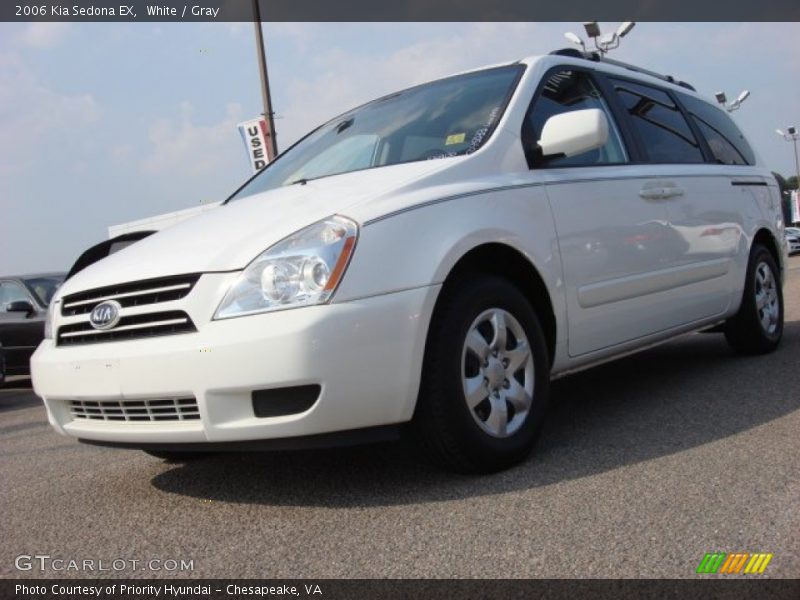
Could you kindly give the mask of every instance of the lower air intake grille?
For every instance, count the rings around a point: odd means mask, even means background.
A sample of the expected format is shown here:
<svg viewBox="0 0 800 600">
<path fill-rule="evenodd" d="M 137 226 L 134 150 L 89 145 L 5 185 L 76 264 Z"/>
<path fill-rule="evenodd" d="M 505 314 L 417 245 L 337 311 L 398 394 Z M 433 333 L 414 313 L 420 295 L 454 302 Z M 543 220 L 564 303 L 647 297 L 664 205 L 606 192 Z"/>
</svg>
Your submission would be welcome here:
<svg viewBox="0 0 800 600">
<path fill-rule="evenodd" d="M 149 313 L 121 318 L 118 324 L 112 329 L 103 331 L 93 328 L 89 321 L 59 327 L 57 345 L 62 346 L 127 340 L 157 336 L 194 332 L 196 329 L 188 314 L 182 311 L 166 311 L 168 312 Z"/>
<path fill-rule="evenodd" d="M 105 400 L 95 401 L 77 400 L 69 401 L 70 413 L 74 419 L 110 421 L 138 421 L 143 422 L 200 420 L 197 402 L 195 398 L 183 398 L 179 399 L 118 400 Z"/>
</svg>

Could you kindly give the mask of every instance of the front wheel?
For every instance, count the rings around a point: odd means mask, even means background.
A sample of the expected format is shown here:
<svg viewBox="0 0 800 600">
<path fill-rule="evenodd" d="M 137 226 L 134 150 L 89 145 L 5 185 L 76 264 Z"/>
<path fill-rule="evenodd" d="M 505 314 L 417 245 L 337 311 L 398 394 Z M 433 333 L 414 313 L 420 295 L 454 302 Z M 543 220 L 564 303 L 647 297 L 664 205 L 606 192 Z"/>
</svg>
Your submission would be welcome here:
<svg viewBox="0 0 800 600">
<path fill-rule="evenodd" d="M 541 326 L 532 307 L 520 290 L 505 279 L 486 275 L 473 275 L 454 284 L 444 291 L 429 331 L 421 387 L 414 424 L 430 457 L 436 462 L 459 472 L 493 472 L 513 465 L 526 457 L 536 441 L 545 412 L 549 391 L 549 358 Z"/>
<path fill-rule="evenodd" d="M 733 349 L 744 354 L 762 354 L 770 352 L 777 348 L 782 336 L 784 323 L 784 307 L 779 270 L 772 254 L 763 245 L 755 244 L 751 251 L 742 301 L 738 313 L 725 324 L 725 333 L 727 340 Z"/>
</svg>

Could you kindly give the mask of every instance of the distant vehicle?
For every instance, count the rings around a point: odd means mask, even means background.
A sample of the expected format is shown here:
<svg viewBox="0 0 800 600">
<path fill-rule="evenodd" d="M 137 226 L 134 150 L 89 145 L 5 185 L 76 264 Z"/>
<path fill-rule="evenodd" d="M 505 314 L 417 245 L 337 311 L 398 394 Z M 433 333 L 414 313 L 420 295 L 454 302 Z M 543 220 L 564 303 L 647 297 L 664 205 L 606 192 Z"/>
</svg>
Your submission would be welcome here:
<svg viewBox="0 0 800 600">
<path fill-rule="evenodd" d="M 45 323 L 48 306 L 56 291 L 65 278 L 63 272 L 31 275 L 0 277 L 0 361 L 0 383 L 8 375 L 27 375 L 30 371 L 29 364 L 31 356 L 45 335 Z"/>
<path fill-rule="evenodd" d="M 787 227 L 785 230 L 785 237 L 789 254 L 792 255 L 800 253 L 800 229 Z"/>
</svg>

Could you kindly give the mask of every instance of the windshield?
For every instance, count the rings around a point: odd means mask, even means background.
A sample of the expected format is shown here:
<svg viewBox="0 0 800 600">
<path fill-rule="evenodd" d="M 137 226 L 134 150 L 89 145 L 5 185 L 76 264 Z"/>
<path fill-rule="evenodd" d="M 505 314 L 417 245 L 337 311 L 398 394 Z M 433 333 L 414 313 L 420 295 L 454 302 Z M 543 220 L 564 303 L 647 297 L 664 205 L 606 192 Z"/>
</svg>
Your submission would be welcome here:
<svg viewBox="0 0 800 600">
<path fill-rule="evenodd" d="M 230 200 L 236 199 L 279 187 L 322 177 L 375 167 L 468 154 L 478 149 L 490 136 L 513 92 L 524 66 L 512 65 L 456 76 L 422 85 L 378 99 L 333 119 L 301 140 L 243 186 Z"/>
<path fill-rule="evenodd" d="M 31 292 L 33 292 L 42 306 L 49 306 L 51 299 L 63 281 L 63 277 L 57 276 L 49 276 L 45 277 L 40 277 L 25 279 L 24 282 Z"/>
</svg>

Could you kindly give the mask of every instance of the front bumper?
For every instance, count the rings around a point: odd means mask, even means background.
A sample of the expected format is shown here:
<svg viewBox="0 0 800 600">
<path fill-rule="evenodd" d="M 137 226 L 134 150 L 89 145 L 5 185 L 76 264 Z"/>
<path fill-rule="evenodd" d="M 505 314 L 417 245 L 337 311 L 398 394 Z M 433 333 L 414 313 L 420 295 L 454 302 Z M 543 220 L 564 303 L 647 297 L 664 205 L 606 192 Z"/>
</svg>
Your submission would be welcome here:
<svg viewBox="0 0 800 600">
<path fill-rule="evenodd" d="M 137 444 L 170 444 L 262 440 L 312 435 L 405 422 L 412 417 L 418 389 L 427 328 L 439 286 L 432 286 L 335 304 L 316 306 L 216 321 L 197 321 L 198 332 L 134 340 L 61 347 L 46 339 L 36 351 L 31 361 L 34 390 L 45 402 L 50 423 L 61 433 L 88 440 Z M 70 410 L 71 401 L 117 401 L 170 399 L 195 397 L 201 417 L 197 420 L 151 421 L 110 421 L 74 417 Z M 299 414 L 262 418 L 254 416 L 251 391 L 319 383 L 322 392 L 311 408 Z"/>
</svg>

